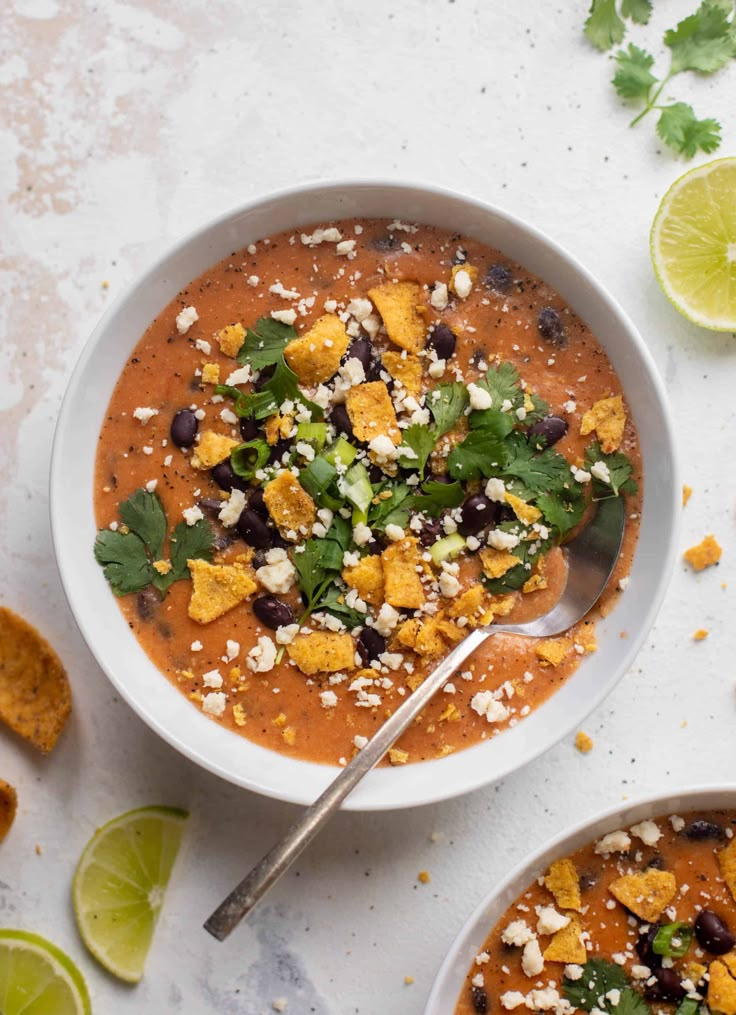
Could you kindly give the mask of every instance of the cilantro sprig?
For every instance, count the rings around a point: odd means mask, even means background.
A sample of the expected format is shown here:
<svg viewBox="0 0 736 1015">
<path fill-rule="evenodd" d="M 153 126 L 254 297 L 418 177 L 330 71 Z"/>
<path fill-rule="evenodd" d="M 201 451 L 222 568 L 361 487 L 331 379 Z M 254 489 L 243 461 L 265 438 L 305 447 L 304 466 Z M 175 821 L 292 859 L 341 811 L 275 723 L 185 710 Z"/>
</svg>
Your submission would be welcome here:
<svg viewBox="0 0 736 1015">
<path fill-rule="evenodd" d="M 564 997 L 575 1007 L 589 1012 L 595 1009 L 608 1015 L 651 1015 L 651 1010 L 641 994 L 629 985 L 628 977 L 621 967 L 603 958 L 594 958 L 585 963 L 582 976 L 576 981 L 564 976 L 562 985 Z M 609 993 L 618 991 L 618 998 L 615 1005 Z"/>
<path fill-rule="evenodd" d="M 718 148 L 721 142 L 721 124 L 713 118 L 699 118 L 690 104 L 680 101 L 661 103 L 660 97 L 671 80 L 679 74 L 691 72 L 701 75 L 710 75 L 720 70 L 736 57 L 736 17 L 732 0 L 704 0 L 695 12 L 664 33 L 663 42 L 670 52 L 670 69 L 660 78 L 654 73 L 655 57 L 647 51 L 631 43 L 616 54 L 616 69 L 612 82 L 619 97 L 626 102 L 644 106 L 629 125 L 634 126 L 651 112 L 659 112 L 656 129 L 661 140 L 671 149 L 689 159 L 699 151 L 709 154 Z M 644 25 L 649 19 L 651 4 L 642 0 L 622 0 L 620 17 L 617 11 L 616 0 L 593 0 L 584 32 L 590 42 L 602 51 L 622 42 L 625 33 L 624 16 Z"/>
<path fill-rule="evenodd" d="M 163 575 L 152 565 L 164 559 L 164 548 L 168 526 L 165 512 L 157 494 L 140 488 L 118 506 L 120 517 L 127 531 L 104 529 L 98 531 L 94 547 L 94 554 L 115 594 L 121 596 L 140 591 L 150 585 L 154 586 L 163 597 L 172 583 L 189 577 L 187 561 L 191 559 L 211 560 L 214 538 L 210 525 L 202 518 L 190 526 L 183 522 L 176 525 L 169 537 L 170 569 Z"/>
<path fill-rule="evenodd" d="M 314 611 L 327 612 L 342 621 L 348 628 L 354 628 L 364 623 L 364 615 L 346 605 L 342 593 L 336 583 L 342 572 L 344 555 L 351 542 L 352 530 L 348 521 L 336 515 L 325 537 L 320 539 L 314 538 L 305 541 L 303 551 L 293 554 L 293 560 L 304 602 L 304 611 L 299 621 L 301 626 Z"/>
</svg>

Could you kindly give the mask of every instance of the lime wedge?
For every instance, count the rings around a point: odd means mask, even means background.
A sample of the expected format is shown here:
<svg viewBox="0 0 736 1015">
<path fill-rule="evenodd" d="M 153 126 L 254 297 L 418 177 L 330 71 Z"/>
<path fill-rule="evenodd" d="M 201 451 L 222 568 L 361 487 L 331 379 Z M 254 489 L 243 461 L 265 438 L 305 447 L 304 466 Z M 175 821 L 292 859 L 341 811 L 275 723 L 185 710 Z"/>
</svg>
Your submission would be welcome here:
<svg viewBox="0 0 736 1015">
<path fill-rule="evenodd" d="M 67 955 L 49 941 L 35 934 L 17 930 L 0 930 L 0 1011 L 5 1015 L 91 1015 L 91 1004 L 85 983 L 78 969 Z"/>
<path fill-rule="evenodd" d="M 736 331 L 736 158 L 723 158 L 689 171 L 673 184 L 663 199 L 655 217 L 650 236 L 650 250 L 656 276 L 665 294 L 677 310 L 694 323 L 716 331 Z"/>
<path fill-rule="evenodd" d="M 128 812 L 112 820 L 97 831 L 86 846 L 76 869 L 73 885 L 73 905 L 80 933 L 91 954 L 112 974 L 128 982 L 138 982 L 141 978 L 165 892 L 180 844 L 186 812 L 168 807 L 147 807 Z"/>
</svg>

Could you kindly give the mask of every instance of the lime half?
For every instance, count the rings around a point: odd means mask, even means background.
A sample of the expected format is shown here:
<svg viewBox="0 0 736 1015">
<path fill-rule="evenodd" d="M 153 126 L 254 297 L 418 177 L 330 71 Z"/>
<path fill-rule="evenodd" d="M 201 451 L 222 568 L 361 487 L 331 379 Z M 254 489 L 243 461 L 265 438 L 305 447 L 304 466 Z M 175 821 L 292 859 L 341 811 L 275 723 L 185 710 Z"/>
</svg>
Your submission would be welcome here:
<svg viewBox="0 0 736 1015">
<path fill-rule="evenodd" d="M 723 158 L 689 171 L 673 184 L 661 202 L 653 223 L 650 240 L 651 255 L 657 278 L 665 294 L 678 311 L 698 325 L 717 331 L 736 331 L 736 158 Z"/>
<path fill-rule="evenodd" d="M 80 933 L 91 954 L 111 973 L 128 982 L 138 982 L 141 978 L 165 892 L 180 844 L 186 812 L 168 807 L 147 807 L 128 812 L 112 820 L 98 830 L 88 843 L 79 861 L 73 883 L 73 905 Z"/>
<path fill-rule="evenodd" d="M 0 930 L 0 1012 L 4 1015 L 91 1015 L 91 1005 L 86 985 L 78 969 L 67 955 L 49 941 L 35 934 L 17 930 Z"/>
</svg>

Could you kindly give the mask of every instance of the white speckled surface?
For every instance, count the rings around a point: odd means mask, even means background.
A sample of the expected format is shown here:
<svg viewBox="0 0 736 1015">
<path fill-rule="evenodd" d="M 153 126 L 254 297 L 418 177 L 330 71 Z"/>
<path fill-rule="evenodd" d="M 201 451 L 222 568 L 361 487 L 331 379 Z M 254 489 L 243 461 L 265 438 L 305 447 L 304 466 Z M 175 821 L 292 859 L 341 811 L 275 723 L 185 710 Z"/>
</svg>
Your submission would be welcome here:
<svg viewBox="0 0 736 1015">
<path fill-rule="evenodd" d="M 75 715 L 52 757 L 42 759 L 0 729 L 0 775 L 19 787 L 17 823 L 0 850 L 0 925 L 37 930 L 71 951 L 88 980 L 97 1013 L 257 1013 L 270 1011 L 274 997 L 288 998 L 287 1013 L 411 1015 L 420 1012 L 439 961 L 468 912 L 518 855 L 572 820 L 637 793 L 726 778 L 733 761 L 734 550 L 733 389 L 736 370 L 734 337 L 703 333 L 675 315 L 659 293 L 647 256 L 647 234 L 658 200 L 683 167 L 658 149 L 650 122 L 633 132 L 608 83 L 610 64 L 580 39 L 584 4 L 374 0 L 370 7 L 333 0 L 269 4 L 210 2 L 12 0 L 0 20 L 0 193 L 0 599 L 36 623 L 61 653 L 73 680 Z M 60 398 L 80 347 L 110 297 L 170 242 L 211 215 L 260 192 L 297 181 L 352 175 L 427 179 L 475 194 L 528 218 L 575 253 L 621 301 L 649 343 L 672 395 L 686 479 L 695 489 L 683 522 L 683 546 L 714 530 L 725 549 L 722 566 L 696 577 L 678 565 L 660 621 L 630 674 L 585 725 L 596 746 L 585 758 L 567 741 L 504 783 L 456 801 L 404 814 L 341 815 L 252 920 L 221 946 L 199 929 L 211 908 L 294 817 L 294 808 L 253 797 L 199 771 L 157 740 L 114 694 L 78 637 L 61 592 L 51 552 L 46 490 L 51 436 Z M 113 983 L 86 955 L 72 924 L 69 883 L 79 851 L 95 826 L 121 810 L 149 802 L 178 803 L 193 811 L 185 846 L 141 986 L 131 989 Z M 734 67 L 713 79 L 677 82 L 672 93 L 724 121 L 723 155 L 736 150 L 736 121 L 729 103 L 736 79 Z M 662 29 L 696 6 L 689 0 L 672 0 L 639 37 L 655 43 Z M 700 625 L 712 632 L 703 644 L 690 639 Z M 423 867 L 433 875 L 429 886 L 415 882 Z"/>
</svg>

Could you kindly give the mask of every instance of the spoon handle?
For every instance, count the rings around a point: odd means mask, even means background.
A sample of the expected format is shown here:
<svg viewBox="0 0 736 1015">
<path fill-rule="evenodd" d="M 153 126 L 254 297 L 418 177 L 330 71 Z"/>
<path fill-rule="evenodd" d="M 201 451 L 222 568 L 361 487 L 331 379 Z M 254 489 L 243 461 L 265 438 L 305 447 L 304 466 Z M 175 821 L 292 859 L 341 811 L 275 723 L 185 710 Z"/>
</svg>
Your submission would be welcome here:
<svg viewBox="0 0 736 1015">
<path fill-rule="evenodd" d="M 235 927 L 256 905 L 316 836 L 360 780 L 372 769 L 458 667 L 493 632 L 485 628 L 477 628 L 469 633 L 404 701 L 383 724 L 367 744 L 339 774 L 315 802 L 307 808 L 281 839 L 259 862 L 208 918 L 203 927 L 221 942 Z"/>
</svg>

